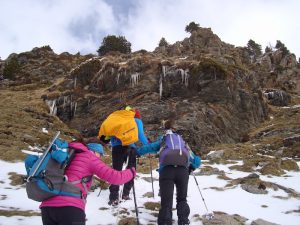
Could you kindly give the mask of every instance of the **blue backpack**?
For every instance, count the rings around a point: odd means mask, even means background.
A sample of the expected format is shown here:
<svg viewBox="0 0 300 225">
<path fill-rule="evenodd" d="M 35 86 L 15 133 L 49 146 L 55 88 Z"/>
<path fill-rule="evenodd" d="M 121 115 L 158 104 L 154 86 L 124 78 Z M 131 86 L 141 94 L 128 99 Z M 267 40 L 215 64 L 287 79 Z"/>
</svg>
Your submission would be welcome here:
<svg viewBox="0 0 300 225">
<path fill-rule="evenodd" d="M 69 182 L 67 177 L 65 174 L 65 170 L 71 161 L 74 155 L 79 150 L 68 148 L 68 142 L 58 139 L 59 132 L 53 139 L 48 148 L 41 157 L 30 155 L 25 159 L 25 165 L 27 173 L 26 186 L 26 190 L 28 198 L 40 202 L 57 195 L 62 195 L 75 197 L 80 198 L 84 198 L 80 189 L 74 184 L 82 183 L 87 192 L 87 189 L 85 183 L 90 181 L 92 176 L 83 177 L 81 180 L 77 181 Z"/>
<path fill-rule="evenodd" d="M 170 133 L 172 134 L 167 134 L 163 137 L 161 147 L 159 153 L 159 160 L 161 165 L 164 166 L 170 165 L 179 166 L 184 166 L 188 168 L 189 164 L 189 155 L 190 157 L 189 149 L 186 144 L 181 135 L 180 135 L 176 133 Z"/>
</svg>

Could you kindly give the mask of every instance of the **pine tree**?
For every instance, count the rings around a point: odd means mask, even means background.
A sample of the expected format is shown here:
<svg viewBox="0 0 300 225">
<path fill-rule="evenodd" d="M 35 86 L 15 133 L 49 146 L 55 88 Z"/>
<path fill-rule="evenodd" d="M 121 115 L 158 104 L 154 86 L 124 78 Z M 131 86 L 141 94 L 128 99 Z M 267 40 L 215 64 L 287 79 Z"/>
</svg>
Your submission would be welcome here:
<svg viewBox="0 0 300 225">
<path fill-rule="evenodd" d="M 265 51 L 265 53 L 268 53 L 272 52 L 272 48 L 268 46 L 266 46 Z"/>
<path fill-rule="evenodd" d="M 10 79 L 13 80 L 15 79 L 17 74 L 20 70 L 21 68 L 19 63 L 17 59 L 13 57 L 14 58 L 12 58 L 8 61 L 6 62 L 4 66 L 3 73 L 4 78 Z"/>
<path fill-rule="evenodd" d="M 186 32 L 191 33 L 196 30 L 200 27 L 200 25 L 194 22 L 190 22 L 185 28 L 185 30 Z"/>
<path fill-rule="evenodd" d="M 281 50 L 284 56 L 290 54 L 290 52 L 284 44 L 279 40 L 277 40 L 275 47 L 276 49 Z"/>
<path fill-rule="evenodd" d="M 247 44 L 247 49 L 249 50 L 250 54 L 254 56 L 254 57 L 258 57 L 258 56 L 262 55 L 262 49 L 261 45 L 257 44 L 256 42 L 251 39 L 250 39 Z"/>
<path fill-rule="evenodd" d="M 125 37 L 123 36 L 116 37 L 115 35 L 107 35 L 103 40 L 101 45 L 97 51 L 99 56 L 102 56 L 111 51 L 118 51 L 118 52 L 126 54 L 131 53 L 131 43 L 127 41 Z"/>
<path fill-rule="evenodd" d="M 163 36 L 159 42 L 159 45 L 157 46 L 161 47 L 165 47 L 169 46 L 169 44 Z"/>
</svg>

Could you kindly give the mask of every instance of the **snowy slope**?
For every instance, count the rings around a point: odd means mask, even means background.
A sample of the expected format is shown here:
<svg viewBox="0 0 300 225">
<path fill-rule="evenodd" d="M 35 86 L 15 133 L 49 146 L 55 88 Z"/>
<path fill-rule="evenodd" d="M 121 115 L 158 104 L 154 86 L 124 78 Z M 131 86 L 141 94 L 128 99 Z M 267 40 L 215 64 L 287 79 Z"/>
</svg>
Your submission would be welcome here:
<svg viewBox="0 0 300 225">
<path fill-rule="evenodd" d="M 287 193 L 281 190 L 275 191 L 268 188 L 268 194 L 262 195 L 252 194 L 242 190 L 239 186 L 221 191 L 216 190 L 215 187 L 223 188 L 228 182 L 224 180 L 218 179 L 216 175 L 209 176 L 196 176 L 209 211 L 219 211 L 231 214 L 238 214 L 249 219 L 245 224 L 251 224 L 252 221 L 259 218 L 275 223 L 285 225 L 300 225 L 300 213 L 284 213 L 288 211 L 299 210 L 300 204 L 299 199 L 293 198 L 286 199 L 282 198 L 274 197 L 275 196 L 287 197 Z M 0 161 L 0 210 L 31 210 L 39 212 L 39 203 L 32 201 L 27 198 L 25 188 L 20 186 L 11 186 L 8 173 L 15 172 L 21 174 L 25 174 L 25 169 L 22 162 L 10 163 L 4 161 Z M 125 208 L 131 213 L 130 217 L 135 217 L 133 201 L 122 202 L 119 208 L 112 208 L 107 205 L 109 193 L 107 189 L 102 191 L 98 198 L 99 189 L 95 190 L 97 191 L 89 193 L 86 211 L 87 217 L 87 225 L 98 225 L 117 224 L 119 217 L 111 215 Z M 150 183 L 141 178 L 151 176 L 147 174 L 138 174 L 135 183 L 137 198 L 137 202 L 140 212 L 139 216 L 141 224 L 155 224 L 156 218 L 153 214 L 153 211 L 147 210 L 143 206 L 145 202 L 159 202 L 160 198 L 157 196 L 158 188 L 158 181 L 154 181 L 155 199 L 143 197 L 144 193 L 153 191 Z M 191 210 L 190 218 L 192 224 L 197 224 L 201 225 L 202 221 L 196 221 L 194 215 L 202 215 L 207 213 L 194 179 L 190 175 L 188 198 Z M 282 177 L 259 176 L 262 180 L 274 182 L 293 189 L 300 193 L 300 172 L 287 172 L 286 176 Z M 10 217 L 0 216 L 0 225 L 18 225 L 41 224 L 41 218 L 38 216 L 27 217 L 19 216 L 14 216 Z M 246 177 L 248 173 L 236 171 L 228 169 L 233 164 L 221 165 L 209 165 L 224 171 L 228 177 L 233 178 Z M 153 170 L 153 175 L 158 179 L 158 173 Z M 176 211 L 174 211 L 173 217 L 177 223 Z M 176 204 L 174 200 L 174 209 Z"/>
</svg>

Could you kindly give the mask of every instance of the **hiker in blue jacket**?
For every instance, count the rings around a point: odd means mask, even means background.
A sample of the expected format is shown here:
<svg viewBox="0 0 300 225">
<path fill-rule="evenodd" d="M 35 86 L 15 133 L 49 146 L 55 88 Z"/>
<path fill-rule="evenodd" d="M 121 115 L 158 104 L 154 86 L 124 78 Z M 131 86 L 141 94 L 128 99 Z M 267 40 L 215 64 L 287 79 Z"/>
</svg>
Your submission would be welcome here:
<svg viewBox="0 0 300 225">
<path fill-rule="evenodd" d="M 180 138 L 181 136 L 175 133 L 173 123 L 175 122 L 170 120 L 165 123 L 166 135 L 158 140 L 142 147 L 137 150 L 137 154 L 141 156 L 142 155 L 150 153 L 155 154 L 159 153 L 160 155 L 159 180 L 161 202 L 161 206 L 158 217 L 158 225 L 172 225 L 172 213 L 173 199 L 174 185 L 176 186 L 177 198 L 176 196 L 177 205 L 176 205 L 178 220 L 178 225 L 185 225 L 190 223 L 188 218 L 190 213 L 190 209 L 187 200 L 187 196 L 189 173 L 197 168 L 201 166 L 201 158 L 193 153 L 186 143 Z M 167 135 L 173 135 L 173 137 L 168 144 L 166 139 Z M 168 152 L 166 149 L 168 145 L 172 145 L 173 149 Z M 179 150 L 175 153 L 174 149 Z"/>
<path fill-rule="evenodd" d="M 134 153 L 137 151 L 131 151 L 137 148 L 134 143 L 127 146 L 123 146 L 120 140 L 113 136 L 109 139 L 112 147 L 112 167 L 117 170 L 121 171 L 123 166 L 129 156 L 128 167 L 136 167 L 136 156 Z M 143 123 L 141 119 L 141 115 L 139 109 L 133 109 L 127 105 L 126 110 L 132 110 L 135 112 L 135 116 L 134 120 L 137 125 L 138 133 L 138 141 L 144 145 L 148 144 L 148 140 L 144 133 Z M 110 185 L 109 189 L 110 191 L 109 200 L 108 204 L 114 206 L 118 205 L 119 201 L 119 185 Z M 133 181 L 129 181 L 128 183 L 124 184 L 123 191 L 121 198 L 124 200 L 130 200 L 129 194 L 131 189 L 133 185 Z"/>
</svg>

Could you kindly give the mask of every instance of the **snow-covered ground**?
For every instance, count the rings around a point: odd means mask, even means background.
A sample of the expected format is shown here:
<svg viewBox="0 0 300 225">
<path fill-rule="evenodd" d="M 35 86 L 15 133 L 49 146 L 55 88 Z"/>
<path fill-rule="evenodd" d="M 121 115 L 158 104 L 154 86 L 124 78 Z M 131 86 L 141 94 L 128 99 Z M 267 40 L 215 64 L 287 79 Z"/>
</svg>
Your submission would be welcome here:
<svg viewBox="0 0 300 225">
<path fill-rule="evenodd" d="M 220 179 L 215 175 L 209 176 L 197 176 L 198 183 L 206 203 L 209 211 L 221 211 L 230 214 L 238 214 L 249 219 L 245 224 L 251 224 L 252 221 L 259 218 L 275 223 L 283 225 L 300 225 L 300 213 L 285 213 L 288 211 L 299 210 L 300 204 L 299 199 L 294 198 L 284 199 L 277 196 L 287 197 L 287 193 L 281 190 L 275 191 L 268 188 L 268 194 L 252 194 L 245 191 L 238 186 L 234 188 L 230 188 L 219 191 L 210 187 L 218 187 L 223 188 L 228 182 Z M 8 173 L 13 172 L 21 174 L 25 174 L 25 170 L 23 162 L 11 163 L 0 160 L 0 210 L 31 210 L 39 212 L 39 203 L 28 199 L 24 186 L 11 186 Z M 98 198 L 99 189 L 95 190 L 97 191 L 89 193 L 86 211 L 87 219 L 87 225 L 99 225 L 117 224 L 118 218 L 111 214 L 121 209 L 111 207 L 107 205 L 109 193 L 108 190 L 103 190 Z M 150 183 L 141 178 L 144 177 L 149 177 L 149 174 L 139 174 L 135 181 L 135 186 L 137 197 L 137 203 L 140 212 L 139 217 L 141 224 L 148 224 L 157 220 L 153 215 L 153 211 L 147 210 L 143 206 L 145 202 L 159 202 L 160 200 L 157 194 L 158 190 L 158 181 L 154 181 L 155 198 L 149 198 L 143 197 L 144 193 L 153 191 Z M 203 224 L 199 221 L 195 221 L 193 215 L 202 215 L 207 213 L 193 176 L 190 176 L 188 196 L 188 200 L 191 210 L 190 218 L 192 224 Z M 263 180 L 273 182 L 293 189 L 300 193 L 300 172 L 287 172 L 286 176 L 279 177 L 263 176 L 259 176 Z M 10 217 L 0 216 L 0 225 L 27 225 L 32 224 L 36 225 L 42 223 L 39 216 L 26 217 L 20 216 L 14 216 Z M 227 177 L 233 178 L 246 177 L 249 173 L 232 170 L 227 168 L 233 164 L 223 165 L 214 164 L 213 167 L 225 171 Z M 133 200 L 120 203 L 120 208 L 125 208 L 132 214 L 131 217 L 135 217 Z M 154 177 L 158 178 L 158 174 L 154 169 L 153 173 Z M 173 212 L 173 217 L 177 223 L 176 212 Z M 176 203 L 174 195 L 174 209 Z"/>
</svg>

